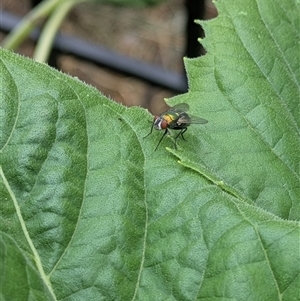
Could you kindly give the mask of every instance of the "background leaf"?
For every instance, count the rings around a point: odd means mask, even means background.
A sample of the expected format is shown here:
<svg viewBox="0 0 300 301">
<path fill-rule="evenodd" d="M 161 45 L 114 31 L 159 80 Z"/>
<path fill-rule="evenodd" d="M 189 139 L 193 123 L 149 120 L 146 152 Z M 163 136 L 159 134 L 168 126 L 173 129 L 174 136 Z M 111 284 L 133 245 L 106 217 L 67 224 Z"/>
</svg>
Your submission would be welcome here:
<svg viewBox="0 0 300 301">
<path fill-rule="evenodd" d="M 187 67 L 190 78 L 190 91 L 184 99 L 207 99 L 200 104 L 199 113 L 211 110 L 213 116 L 208 115 L 212 129 L 207 137 L 201 137 L 202 154 L 198 152 L 177 154 L 184 161 L 192 161 L 195 169 L 210 169 L 214 181 L 223 181 L 237 197 L 256 205 L 285 219 L 300 220 L 299 185 L 299 167 L 300 157 L 299 128 L 300 119 L 299 101 L 300 97 L 299 82 L 299 65 L 294 62 L 300 47 L 293 37 L 299 28 L 294 27 L 295 23 L 289 11 L 283 11 L 284 7 L 298 9 L 293 1 L 285 3 L 282 8 L 278 2 L 278 9 L 274 12 L 273 3 L 266 1 L 262 3 L 235 3 L 232 7 L 222 1 L 217 3 L 220 10 L 229 12 L 204 25 L 206 34 L 215 38 L 203 41 L 209 52 L 203 59 L 187 61 Z M 282 37 L 282 24 L 284 24 L 286 35 Z M 217 54 L 211 53 L 210 49 L 219 50 Z M 274 15 L 269 14 L 273 11 Z"/>
<path fill-rule="evenodd" d="M 203 58 L 186 61 L 190 86 L 189 93 L 174 98 L 172 103 L 189 102 L 192 113 L 210 121 L 205 125 L 192 125 L 186 134 L 187 142 L 179 141 L 178 151 L 169 148 L 169 153 L 164 146 L 174 147 L 170 139 L 165 139 L 158 151 L 153 152 L 161 133 L 156 132 L 144 139 L 150 128 L 151 117 L 141 108 L 125 108 L 102 96 L 95 89 L 50 68 L 1 49 L 1 145 L 1 272 L 1 292 L 3 300 L 23 300 L 25 293 L 28 300 L 191 300 L 199 299 L 208 300 L 299 300 L 300 271 L 299 262 L 299 193 L 299 66 L 294 59 L 297 55 L 297 15 L 298 3 L 290 0 L 273 8 L 275 2 L 253 3 L 218 1 L 219 17 L 205 24 L 206 38 L 204 43 L 208 53 Z"/>
</svg>

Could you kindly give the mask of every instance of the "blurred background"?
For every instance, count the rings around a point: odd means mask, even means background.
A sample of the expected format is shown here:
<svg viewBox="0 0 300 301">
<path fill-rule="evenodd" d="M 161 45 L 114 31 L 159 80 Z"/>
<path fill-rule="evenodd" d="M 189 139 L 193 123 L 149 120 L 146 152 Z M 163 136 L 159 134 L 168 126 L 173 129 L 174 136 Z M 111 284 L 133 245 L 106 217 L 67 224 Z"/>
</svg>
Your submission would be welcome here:
<svg viewBox="0 0 300 301">
<path fill-rule="evenodd" d="M 205 54 L 196 38 L 203 35 L 200 26 L 193 23 L 193 19 L 201 19 L 205 20 L 214 18 L 218 13 L 210 0 L 166 0 L 159 4 L 145 7 L 127 7 L 87 2 L 78 5 L 70 12 L 60 28 L 61 34 L 77 38 L 92 45 L 103 47 L 105 51 L 124 56 L 121 61 L 128 63 L 130 69 L 131 60 L 141 62 L 142 65 L 137 64 L 137 68 L 148 70 L 147 68 L 152 66 L 158 70 L 167 71 L 166 77 L 170 74 L 184 78 L 185 74 L 183 63 L 183 56 L 194 57 Z M 164 99 L 185 92 L 186 87 L 179 85 L 174 87 L 170 86 L 161 86 L 144 78 L 109 67 L 109 62 L 103 64 L 82 58 L 64 51 L 54 51 L 50 56 L 49 64 L 66 73 L 77 77 L 85 82 L 90 84 L 107 96 L 127 106 L 135 105 L 147 108 L 154 114 L 158 114 L 167 109 Z M 27 14 L 38 1 L 24 0 L 1 0 L 1 16 L 7 13 L 12 16 L 20 18 Z M 35 43 L 27 39 L 16 51 L 32 58 Z M 1 24 L 0 41 L 6 36 L 7 30 L 2 26 L 5 18 L 1 17 Z M 151 76 L 155 76 L 155 71 Z"/>
</svg>

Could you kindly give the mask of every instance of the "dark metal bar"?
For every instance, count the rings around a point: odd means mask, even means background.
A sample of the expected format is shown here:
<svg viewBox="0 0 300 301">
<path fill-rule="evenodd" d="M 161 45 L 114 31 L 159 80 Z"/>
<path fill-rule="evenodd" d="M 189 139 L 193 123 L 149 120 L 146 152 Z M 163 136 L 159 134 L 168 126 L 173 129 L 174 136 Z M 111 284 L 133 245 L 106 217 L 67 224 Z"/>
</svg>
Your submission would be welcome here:
<svg viewBox="0 0 300 301">
<path fill-rule="evenodd" d="M 180 74 L 168 71 L 156 66 L 130 58 L 112 51 L 104 47 L 84 41 L 80 39 L 67 35 L 58 34 L 53 45 L 54 50 L 66 54 L 73 55 L 76 57 L 116 71 L 125 74 L 139 78 L 152 84 L 178 92 L 182 93 L 187 91 L 187 82 L 185 74 Z M 9 32 L 20 20 L 19 18 L 12 14 L 5 11 L 1 11 L 0 30 L 4 32 Z M 35 41 L 39 38 L 39 31 L 35 29 L 29 37 Z"/>
</svg>

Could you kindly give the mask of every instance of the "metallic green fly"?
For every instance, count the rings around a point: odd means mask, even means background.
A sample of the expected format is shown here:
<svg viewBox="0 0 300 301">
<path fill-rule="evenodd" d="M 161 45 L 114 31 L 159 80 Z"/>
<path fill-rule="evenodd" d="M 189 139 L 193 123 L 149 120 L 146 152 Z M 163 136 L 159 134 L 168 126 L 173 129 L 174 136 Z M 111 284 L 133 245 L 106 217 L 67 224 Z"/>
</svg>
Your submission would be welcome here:
<svg viewBox="0 0 300 301">
<path fill-rule="evenodd" d="M 177 149 L 177 145 L 176 142 L 178 137 L 181 136 L 183 140 L 187 141 L 183 136 L 187 129 L 190 124 L 204 124 L 208 122 L 208 121 L 199 117 L 193 116 L 186 113 L 189 109 L 189 105 L 185 103 L 180 103 L 169 109 L 165 112 L 158 116 L 154 116 L 154 118 L 151 129 L 149 134 L 144 137 L 145 138 L 149 136 L 152 132 L 154 127 L 157 130 L 165 130 L 156 147 L 155 152 L 166 134 L 170 133 L 170 129 L 174 130 L 178 130 L 180 131 L 177 135 L 174 140 L 175 149 Z"/>
</svg>

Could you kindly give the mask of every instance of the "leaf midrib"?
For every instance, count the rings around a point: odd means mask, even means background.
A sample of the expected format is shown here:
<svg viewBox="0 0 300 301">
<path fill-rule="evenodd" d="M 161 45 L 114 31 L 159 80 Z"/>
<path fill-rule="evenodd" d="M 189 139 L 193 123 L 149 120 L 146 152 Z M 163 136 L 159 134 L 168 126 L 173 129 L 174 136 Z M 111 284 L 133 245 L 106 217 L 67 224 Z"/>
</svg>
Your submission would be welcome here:
<svg viewBox="0 0 300 301">
<path fill-rule="evenodd" d="M 0 166 L 0 175 L 7 190 L 13 202 L 20 225 L 24 234 L 26 240 L 31 250 L 38 270 L 42 280 L 45 284 L 54 300 L 56 300 L 56 296 L 55 295 L 48 277 L 47 276 L 43 268 L 41 261 L 41 259 L 35 247 L 27 229 L 26 225 L 24 220 L 18 203 L 16 197 L 9 184 L 6 178 L 1 165 Z"/>
</svg>

